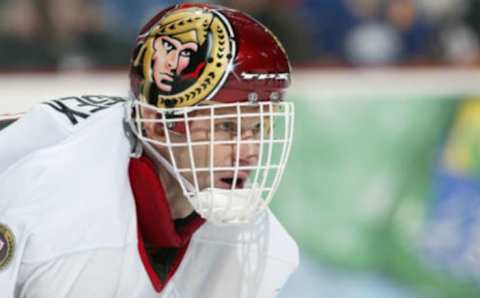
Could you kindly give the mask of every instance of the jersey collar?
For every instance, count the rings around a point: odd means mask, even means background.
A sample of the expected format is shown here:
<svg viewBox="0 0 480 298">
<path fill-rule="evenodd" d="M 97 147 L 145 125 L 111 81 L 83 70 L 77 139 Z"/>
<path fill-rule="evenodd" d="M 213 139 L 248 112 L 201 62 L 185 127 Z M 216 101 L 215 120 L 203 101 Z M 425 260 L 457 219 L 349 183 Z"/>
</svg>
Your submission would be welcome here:
<svg viewBox="0 0 480 298">
<path fill-rule="evenodd" d="M 176 270 L 187 248 L 192 235 L 205 221 L 195 213 L 182 220 L 172 220 L 172 218 L 166 195 L 152 161 L 145 157 L 130 159 L 129 170 L 129 174 L 130 182 L 136 205 L 139 247 L 139 252 L 145 267 L 155 289 L 160 292 L 168 280 Z M 149 249 L 179 248 L 178 258 L 175 262 L 169 273 L 166 281 L 162 282 L 155 273 L 149 260 L 145 247 L 147 244 Z"/>
</svg>

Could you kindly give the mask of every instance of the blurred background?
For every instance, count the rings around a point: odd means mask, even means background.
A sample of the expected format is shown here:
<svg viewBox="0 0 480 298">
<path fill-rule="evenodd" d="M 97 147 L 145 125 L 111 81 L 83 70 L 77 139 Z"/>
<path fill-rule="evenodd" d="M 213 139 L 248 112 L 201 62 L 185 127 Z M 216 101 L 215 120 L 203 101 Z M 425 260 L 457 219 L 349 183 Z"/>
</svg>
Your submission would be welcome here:
<svg viewBox="0 0 480 298">
<path fill-rule="evenodd" d="M 284 225 L 299 243 L 301 251 L 301 266 L 279 297 L 374 298 L 480 298 L 480 0 L 235 0 L 211 1 L 242 10 L 266 24 L 281 40 L 290 56 L 294 69 L 293 85 L 289 97 L 297 106 L 297 129 L 290 163 L 273 207 Z M 0 0 L 0 114 L 24 112 L 34 103 L 56 97 L 91 93 L 127 96 L 128 88 L 127 68 L 132 45 L 140 26 L 160 9 L 180 1 L 144 0 Z"/>
<path fill-rule="evenodd" d="M 480 4 L 477 0 L 239 0 L 210 1 L 243 10 L 260 20 L 275 32 L 284 44 L 294 64 L 302 66 L 368 66 L 391 65 L 451 65 L 474 66 L 479 64 Z M 179 1 L 156 0 L 0 0 L 0 66 L 2 70 L 27 70 L 38 69 L 61 70 L 96 68 L 125 68 L 128 62 L 131 45 L 141 25 L 159 9 Z"/>
</svg>

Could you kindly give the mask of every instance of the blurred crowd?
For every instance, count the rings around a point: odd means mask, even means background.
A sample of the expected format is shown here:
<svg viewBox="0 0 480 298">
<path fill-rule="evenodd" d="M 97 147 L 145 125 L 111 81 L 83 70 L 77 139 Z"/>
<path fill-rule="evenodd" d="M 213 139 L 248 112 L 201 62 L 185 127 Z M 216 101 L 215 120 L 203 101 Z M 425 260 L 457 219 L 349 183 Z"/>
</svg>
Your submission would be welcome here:
<svg viewBox="0 0 480 298">
<path fill-rule="evenodd" d="M 245 0 L 239 1 L 227 0 L 207 1 L 232 7 L 249 13 L 272 29 L 283 43 L 294 65 L 374 66 L 391 65 L 422 65 L 439 64 L 469 66 L 480 65 L 480 0 Z M 125 68 L 128 63 L 133 41 L 141 25 L 159 9 L 178 2 L 169 0 L 0 0 L 0 70 L 46 70 L 83 69 L 91 68 L 106 69 Z"/>
</svg>

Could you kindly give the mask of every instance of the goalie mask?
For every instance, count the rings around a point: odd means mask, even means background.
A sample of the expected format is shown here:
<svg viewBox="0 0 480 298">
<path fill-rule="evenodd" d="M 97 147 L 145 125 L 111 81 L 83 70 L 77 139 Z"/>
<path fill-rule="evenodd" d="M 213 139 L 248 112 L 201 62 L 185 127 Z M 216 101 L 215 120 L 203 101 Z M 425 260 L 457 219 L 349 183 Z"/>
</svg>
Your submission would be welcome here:
<svg viewBox="0 0 480 298">
<path fill-rule="evenodd" d="M 184 194 L 197 213 L 209 221 L 217 223 L 238 223 L 245 222 L 266 208 L 279 184 L 289 154 L 293 130 L 293 105 L 283 101 L 284 90 L 290 85 L 290 66 L 283 47 L 272 33 L 258 22 L 241 12 L 214 5 L 202 4 L 181 4 L 160 12 L 141 30 L 132 58 L 130 70 L 133 115 L 131 120 L 135 133 L 145 149 L 161 163 L 178 182 Z"/>
</svg>

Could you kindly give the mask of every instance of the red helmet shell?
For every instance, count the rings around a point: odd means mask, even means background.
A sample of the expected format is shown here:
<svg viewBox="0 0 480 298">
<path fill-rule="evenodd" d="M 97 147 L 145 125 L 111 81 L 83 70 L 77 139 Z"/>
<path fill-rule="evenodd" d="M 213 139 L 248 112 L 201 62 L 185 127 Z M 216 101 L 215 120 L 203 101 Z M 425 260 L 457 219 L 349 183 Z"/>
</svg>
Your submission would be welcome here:
<svg viewBox="0 0 480 298">
<path fill-rule="evenodd" d="M 267 28 L 251 17 L 239 11 L 211 4 L 180 4 L 161 11 L 144 26 L 139 35 L 130 66 L 130 74 L 131 90 L 135 97 L 158 107 L 179 107 L 196 105 L 207 99 L 224 103 L 248 101 L 279 101 L 283 99 L 283 92 L 290 84 L 290 65 L 284 49 L 276 37 Z M 176 67 L 171 73 L 161 72 L 169 58 Z"/>
</svg>

